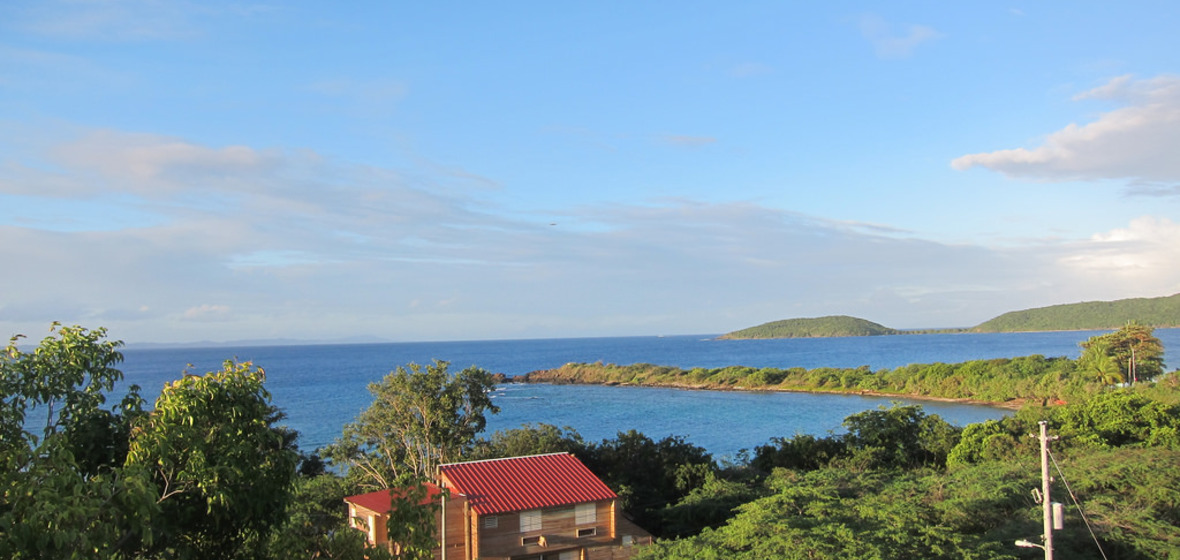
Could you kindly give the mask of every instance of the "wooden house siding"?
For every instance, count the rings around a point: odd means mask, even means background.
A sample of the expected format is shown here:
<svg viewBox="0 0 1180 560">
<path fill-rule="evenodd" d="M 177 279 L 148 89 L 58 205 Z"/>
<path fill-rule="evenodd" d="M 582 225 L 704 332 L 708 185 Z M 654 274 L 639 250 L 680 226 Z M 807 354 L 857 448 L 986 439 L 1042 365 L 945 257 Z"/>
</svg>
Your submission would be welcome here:
<svg viewBox="0 0 1180 560">
<path fill-rule="evenodd" d="M 452 464 L 440 466 L 439 483 L 424 503 L 436 505 L 435 534 L 438 544 L 433 553 L 437 560 L 621 560 L 629 558 L 637 545 L 651 543 L 651 535 L 619 516 L 617 495 L 570 454 L 548 454 L 535 456 Z M 396 547 L 385 542 L 387 513 L 376 513 L 372 508 L 389 510 L 389 494 L 374 492 L 346 498 L 357 527 L 367 533 L 371 542 Z M 522 517 L 529 521 L 522 526 Z"/>
<path fill-rule="evenodd" d="M 575 505 L 541 509 L 541 529 L 522 532 L 520 528 L 520 512 L 504 513 L 495 516 L 497 520 L 495 529 L 486 527 L 484 521 L 488 516 L 473 516 L 476 521 L 470 525 L 478 529 L 478 544 L 473 548 L 478 558 L 514 557 L 524 555 L 555 554 L 561 551 L 611 545 L 615 539 L 613 517 L 615 500 L 594 501 L 595 518 L 593 522 L 578 524 L 575 513 Z M 593 530 L 593 535 L 578 537 L 578 530 Z M 522 539 L 539 539 L 535 544 L 523 544 Z"/>
</svg>

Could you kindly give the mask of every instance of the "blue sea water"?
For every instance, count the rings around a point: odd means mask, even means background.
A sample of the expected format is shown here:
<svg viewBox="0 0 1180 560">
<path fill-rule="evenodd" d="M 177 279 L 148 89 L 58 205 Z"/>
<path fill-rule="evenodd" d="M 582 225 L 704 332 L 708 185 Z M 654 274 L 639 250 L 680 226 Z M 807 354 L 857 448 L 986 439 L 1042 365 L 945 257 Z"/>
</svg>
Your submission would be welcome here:
<svg viewBox="0 0 1180 560">
<path fill-rule="evenodd" d="M 146 397 L 153 400 L 166 383 L 183 374 L 218 370 L 226 359 L 249 361 L 267 370 L 267 386 L 275 404 L 287 413 L 286 424 L 300 432 L 300 447 L 309 451 L 329 443 L 372 401 L 366 387 L 400 365 L 445 360 L 455 371 L 472 365 L 514 376 L 571 362 L 648 363 L 686 368 L 738 365 L 757 367 L 870 367 L 877 370 L 916 363 L 953 362 L 1032 355 L 1077 357 L 1079 342 L 1103 331 L 1073 332 L 927 335 L 773 340 L 716 340 L 712 335 L 329 345 L 148 349 L 125 349 L 125 384 L 140 384 Z M 891 403 L 891 398 L 793 393 L 694 391 L 658 388 L 505 384 L 492 395 L 502 413 L 489 417 L 488 432 L 537 422 L 572 427 L 590 442 L 615 437 L 619 431 L 635 429 L 655 439 L 676 434 L 722 458 L 795 433 L 822 435 L 839 429 L 845 416 Z M 999 418 L 1009 411 L 985 406 L 912 401 L 958 425 Z M 1180 347 L 1180 329 L 1160 329 L 1155 332 L 1167 349 Z"/>
</svg>

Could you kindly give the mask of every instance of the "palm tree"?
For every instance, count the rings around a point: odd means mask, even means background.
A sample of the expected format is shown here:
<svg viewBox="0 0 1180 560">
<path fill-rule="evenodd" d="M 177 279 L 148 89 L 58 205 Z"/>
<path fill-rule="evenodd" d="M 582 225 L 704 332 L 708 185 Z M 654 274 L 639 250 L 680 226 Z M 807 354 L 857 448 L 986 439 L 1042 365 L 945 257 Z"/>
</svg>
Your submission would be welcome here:
<svg viewBox="0 0 1180 560">
<path fill-rule="evenodd" d="M 1115 377 L 1115 371 L 1122 382 L 1153 378 L 1163 373 L 1164 367 L 1163 357 L 1164 351 L 1161 341 L 1153 335 L 1153 328 L 1132 322 L 1114 332 L 1093 337 L 1081 344 L 1084 351 L 1078 362 L 1085 370 L 1095 374 L 1104 381 Z"/>
<path fill-rule="evenodd" d="M 1126 378 L 1120 365 L 1113 355 L 1111 345 L 1106 341 L 1098 341 L 1088 346 L 1079 360 L 1079 364 L 1084 372 L 1092 375 L 1104 384 L 1109 385 L 1121 384 L 1126 382 Z"/>
</svg>

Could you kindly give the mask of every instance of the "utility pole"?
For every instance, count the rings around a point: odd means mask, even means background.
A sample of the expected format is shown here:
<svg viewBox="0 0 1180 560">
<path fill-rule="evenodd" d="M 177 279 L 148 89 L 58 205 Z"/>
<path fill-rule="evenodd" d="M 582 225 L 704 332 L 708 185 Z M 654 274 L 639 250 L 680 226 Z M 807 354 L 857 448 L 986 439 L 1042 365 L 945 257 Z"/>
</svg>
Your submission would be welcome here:
<svg viewBox="0 0 1180 560">
<path fill-rule="evenodd" d="M 1040 498 L 1043 509 L 1043 544 L 1039 544 L 1023 539 L 1015 541 L 1016 547 L 1030 547 L 1043 548 L 1046 560 L 1053 560 L 1053 528 L 1062 526 L 1062 519 L 1063 509 L 1054 505 L 1051 500 L 1051 481 L 1049 465 L 1049 455 L 1048 442 L 1057 439 L 1057 436 L 1048 437 L 1046 421 L 1039 421 L 1040 431 L 1039 435 L 1041 458 L 1042 487 L 1040 493 Z"/>
<path fill-rule="evenodd" d="M 1052 505 L 1050 497 L 1051 482 L 1049 464 L 1049 456 L 1047 428 L 1047 422 L 1042 420 L 1039 424 L 1040 428 L 1040 442 L 1042 485 L 1043 520 L 1045 560 L 1053 560 L 1053 518 Z"/>
</svg>

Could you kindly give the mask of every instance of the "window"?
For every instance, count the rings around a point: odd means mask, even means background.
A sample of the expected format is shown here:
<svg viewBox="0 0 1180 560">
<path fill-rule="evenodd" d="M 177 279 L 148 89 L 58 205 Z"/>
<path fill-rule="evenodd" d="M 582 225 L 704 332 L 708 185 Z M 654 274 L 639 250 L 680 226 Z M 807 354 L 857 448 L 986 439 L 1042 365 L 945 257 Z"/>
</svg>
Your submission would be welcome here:
<svg viewBox="0 0 1180 560">
<path fill-rule="evenodd" d="M 359 529 L 363 531 L 367 531 L 370 529 L 369 524 L 370 526 L 371 517 L 367 516 L 362 516 L 358 515 L 351 518 L 351 524 L 353 528 Z"/>
<path fill-rule="evenodd" d="M 592 503 L 587 503 L 585 504 L 577 504 L 575 507 L 575 523 L 579 525 L 596 523 L 596 504 Z"/>
<path fill-rule="evenodd" d="M 577 551 L 564 551 L 559 554 L 558 560 L 576 560 L 577 556 Z"/>
<path fill-rule="evenodd" d="M 520 512 L 520 532 L 526 532 L 541 530 L 542 527 L 541 510 L 530 510 Z"/>
<path fill-rule="evenodd" d="M 531 537 L 522 537 L 521 542 L 522 546 L 537 545 L 541 544 L 542 536 L 533 536 Z"/>
<path fill-rule="evenodd" d="M 498 516 L 487 516 L 483 518 L 483 527 L 487 529 L 493 529 L 498 527 Z"/>
<path fill-rule="evenodd" d="M 594 536 L 596 535 L 596 527 L 591 527 L 589 528 L 585 528 L 577 529 L 576 535 L 578 538 Z"/>
</svg>

